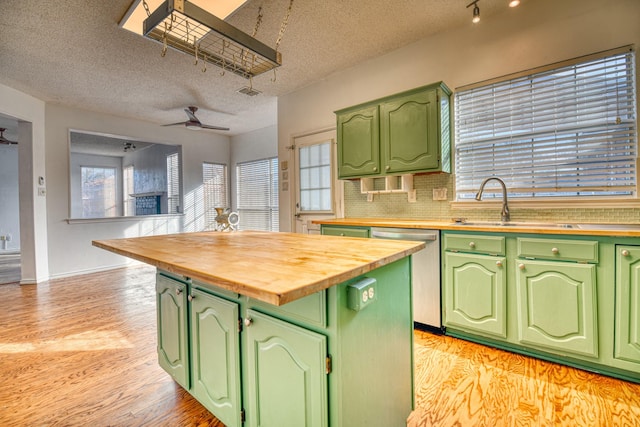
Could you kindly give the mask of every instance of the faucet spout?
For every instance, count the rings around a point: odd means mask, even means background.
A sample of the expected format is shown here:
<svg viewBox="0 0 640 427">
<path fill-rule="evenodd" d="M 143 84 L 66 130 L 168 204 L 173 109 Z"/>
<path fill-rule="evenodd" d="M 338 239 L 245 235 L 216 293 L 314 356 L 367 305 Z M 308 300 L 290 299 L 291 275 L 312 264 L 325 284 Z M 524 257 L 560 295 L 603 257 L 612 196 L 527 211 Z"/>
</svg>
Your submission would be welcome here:
<svg viewBox="0 0 640 427">
<path fill-rule="evenodd" d="M 480 186 L 479 190 L 474 198 L 478 201 L 481 200 L 485 185 L 490 181 L 493 180 L 497 181 L 502 187 L 503 199 L 503 203 L 501 213 L 501 218 L 502 222 L 506 222 L 510 221 L 510 214 L 508 206 L 507 193 L 506 185 L 503 180 L 497 177 L 489 177 L 484 179 Z"/>
</svg>

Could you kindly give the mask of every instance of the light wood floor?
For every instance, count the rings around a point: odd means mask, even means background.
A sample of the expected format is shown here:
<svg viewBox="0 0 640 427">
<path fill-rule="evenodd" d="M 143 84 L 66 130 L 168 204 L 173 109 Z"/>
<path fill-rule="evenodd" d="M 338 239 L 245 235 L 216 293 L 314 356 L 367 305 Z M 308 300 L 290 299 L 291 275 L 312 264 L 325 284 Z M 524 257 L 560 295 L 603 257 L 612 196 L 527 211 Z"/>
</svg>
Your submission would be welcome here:
<svg viewBox="0 0 640 427">
<path fill-rule="evenodd" d="M 155 325 L 154 270 L 147 267 L 136 267 L 53 281 L 47 285 L 0 285 L 0 426 L 223 426 L 178 385 L 157 365 L 155 351 Z M 417 331 L 415 335 L 417 407 L 412 426 L 613 426 L 640 426 L 640 385 L 617 380 L 484 347 L 447 337 L 437 336 Z"/>
</svg>

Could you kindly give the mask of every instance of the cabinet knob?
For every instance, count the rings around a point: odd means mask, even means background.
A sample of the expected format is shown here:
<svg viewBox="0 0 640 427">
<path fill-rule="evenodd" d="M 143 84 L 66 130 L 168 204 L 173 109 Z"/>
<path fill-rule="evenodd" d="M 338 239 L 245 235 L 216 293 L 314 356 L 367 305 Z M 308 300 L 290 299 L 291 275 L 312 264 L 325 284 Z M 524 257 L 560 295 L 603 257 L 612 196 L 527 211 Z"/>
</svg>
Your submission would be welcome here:
<svg viewBox="0 0 640 427">
<path fill-rule="evenodd" d="M 631 254 L 630 253 L 628 250 L 624 249 L 625 250 L 621 250 L 623 251 L 621 252 L 623 256 L 627 257 Z"/>
<path fill-rule="evenodd" d="M 190 294 L 189 296 L 188 294 L 188 298 L 187 296 L 189 302 L 193 301 L 195 298 L 196 297 Z"/>
<path fill-rule="evenodd" d="M 385 168 L 385 170 L 388 170 L 386 171 L 390 170 L 390 166 L 388 164 Z"/>
<path fill-rule="evenodd" d="M 498 267 L 502 267 L 503 263 L 502 265 L 502 261 L 496 261 L 496 266 Z"/>
<path fill-rule="evenodd" d="M 175 293 L 178 296 L 182 294 L 182 289 L 180 288 L 176 288 Z"/>
<path fill-rule="evenodd" d="M 473 242 L 469 242 L 469 247 L 472 249 L 474 249 L 476 246 L 475 242 L 471 241 Z"/>
<path fill-rule="evenodd" d="M 375 166 L 373 168 L 374 173 L 375 172 L 379 169 Z"/>
<path fill-rule="evenodd" d="M 526 268 L 524 263 L 520 263 L 518 266 L 519 269 L 521 270 L 525 270 L 525 268 Z"/>
<path fill-rule="evenodd" d="M 559 253 L 559 249 L 555 247 L 554 246 L 551 250 L 552 254 L 557 255 Z"/>
<path fill-rule="evenodd" d="M 247 327 L 251 326 L 253 322 L 253 319 L 250 317 L 246 317 L 244 320 L 244 325 Z"/>
<path fill-rule="evenodd" d="M 345 236 L 345 233 L 340 233 L 340 236 Z"/>
</svg>

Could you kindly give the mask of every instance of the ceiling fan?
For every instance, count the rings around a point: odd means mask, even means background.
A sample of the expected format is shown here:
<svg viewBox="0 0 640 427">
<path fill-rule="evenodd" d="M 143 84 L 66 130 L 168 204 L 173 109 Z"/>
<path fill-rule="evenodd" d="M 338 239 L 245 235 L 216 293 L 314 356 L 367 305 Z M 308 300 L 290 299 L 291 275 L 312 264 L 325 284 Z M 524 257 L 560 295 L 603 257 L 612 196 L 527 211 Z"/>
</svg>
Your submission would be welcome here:
<svg viewBox="0 0 640 427">
<path fill-rule="evenodd" d="M 7 128 L 0 128 L 0 144 L 10 145 L 15 144 L 17 144 L 17 142 L 6 139 L 3 134 L 6 129 Z"/>
<path fill-rule="evenodd" d="M 183 125 L 189 129 L 197 130 L 200 129 L 207 129 L 228 131 L 230 129 L 226 127 L 221 127 L 204 124 L 202 124 L 195 114 L 199 107 L 190 106 L 184 110 L 190 120 L 186 121 L 162 125 L 165 126 Z"/>
</svg>

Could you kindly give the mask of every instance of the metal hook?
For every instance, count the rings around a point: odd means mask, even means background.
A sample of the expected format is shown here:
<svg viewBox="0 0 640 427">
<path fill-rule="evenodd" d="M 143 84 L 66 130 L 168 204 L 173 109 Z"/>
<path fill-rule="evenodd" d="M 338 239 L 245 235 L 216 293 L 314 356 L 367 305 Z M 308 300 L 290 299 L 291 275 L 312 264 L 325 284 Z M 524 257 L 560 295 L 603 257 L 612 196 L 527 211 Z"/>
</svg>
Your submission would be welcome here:
<svg viewBox="0 0 640 427">
<path fill-rule="evenodd" d="M 224 77 L 226 68 L 225 63 L 225 59 L 223 56 L 222 61 L 222 70 L 220 74 L 222 77 L 223 75 Z"/>
<path fill-rule="evenodd" d="M 194 42 L 194 46 L 195 58 L 194 65 L 197 65 L 198 63 L 198 57 L 199 43 L 196 42 L 196 36 L 193 37 Z"/>
<path fill-rule="evenodd" d="M 202 71 L 204 74 L 207 70 L 207 58 L 206 54 L 204 55 L 203 56 L 203 67 Z"/>
<path fill-rule="evenodd" d="M 277 69 L 273 68 L 273 77 L 271 80 L 270 78 L 271 82 L 275 83 L 277 79 L 276 70 Z"/>
<path fill-rule="evenodd" d="M 163 47 L 161 53 L 161 57 L 165 57 L 167 50 L 167 26 L 166 22 L 164 23 L 165 29 L 162 39 L 163 41 Z"/>
</svg>

